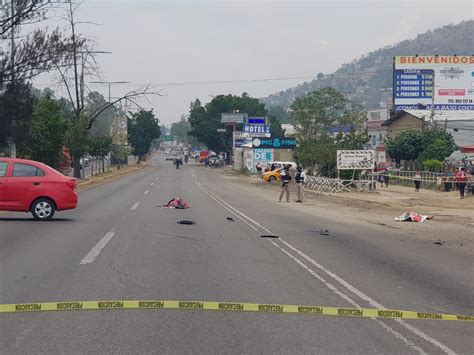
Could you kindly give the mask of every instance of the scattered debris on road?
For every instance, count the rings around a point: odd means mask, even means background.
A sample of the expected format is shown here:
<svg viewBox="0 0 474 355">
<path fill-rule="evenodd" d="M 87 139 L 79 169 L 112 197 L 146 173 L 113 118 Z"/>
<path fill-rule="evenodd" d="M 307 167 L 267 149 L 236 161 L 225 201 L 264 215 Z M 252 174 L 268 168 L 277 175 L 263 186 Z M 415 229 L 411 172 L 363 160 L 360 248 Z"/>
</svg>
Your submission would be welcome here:
<svg viewBox="0 0 474 355">
<path fill-rule="evenodd" d="M 395 218 L 396 221 L 415 222 L 423 222 L 426 220 L 430 220 L 434 218 L 434 216 L 430 215 L 422 215 L 415 212 L 406 212 L 400 216 Z"/>
<path fill-rule="evenodd" d="M 168 208 L 179 209 L 186 209 L 190 208 L 190 205 L 184 200 L 180 198 L 173 198 L 166 204 L 158 207 Z"/>
<path fill-rule="evenodd" d="M 190 225 L 196 224 L 196 222 L 188 220 L 180 220 L 182 221 L 178 221 L 177 224 Z"/>
</svg>

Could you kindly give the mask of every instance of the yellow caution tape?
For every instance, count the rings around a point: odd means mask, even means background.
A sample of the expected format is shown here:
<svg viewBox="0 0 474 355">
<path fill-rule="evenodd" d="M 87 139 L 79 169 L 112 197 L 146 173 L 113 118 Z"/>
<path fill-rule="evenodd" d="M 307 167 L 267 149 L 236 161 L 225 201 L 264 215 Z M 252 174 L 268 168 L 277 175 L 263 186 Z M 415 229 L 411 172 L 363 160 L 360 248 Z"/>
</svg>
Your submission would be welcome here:
<svg viewBox="0 0 474 355">
<path fill-rule="evenodd" d="M 388 175 L 390 182 L 390 179 L 397 179 L 404 180 L 413 181 L 417 180 L 423 182 L 435 183 L 437 182 L 437 178 L 426 178 L 416 179 L 412 176 L 411 176 L 410 176 Z M 444 176 L 446 177 L 442 177 L 442 183 L 444 184 L 445 182 L 449 183 L 456 182 L 455 179 L 457 179 L 453 176 Z M 373 174 L 371 175 L 366 175 L 368 176 L 372 176 L 377 178 L 380 176 L 385 176 L 387 175 L 379 174 Z M 470 181 L 466 181 L 467 184 Z"/>
<path fill-rule="evenodd" d="M 393 318 L 432 320 L 459 321 L 474 321 L 474 316 L 469 316 L 418 312 L 412 311 L 381 309 L 351 308 L 311 306 L 276 304 L 239 303 L 227 302 L 197 301 L 159 300 L 103 300 L 101 301 L 46 302 L 39 303 L 0 304 L 0 313 L 44 312 L 53 311 L 107 310 L 132 309 L 152 309 L 201 310 L 245 312 L 284 313 L 352 317 L 383 318 Z"/>
</svg>

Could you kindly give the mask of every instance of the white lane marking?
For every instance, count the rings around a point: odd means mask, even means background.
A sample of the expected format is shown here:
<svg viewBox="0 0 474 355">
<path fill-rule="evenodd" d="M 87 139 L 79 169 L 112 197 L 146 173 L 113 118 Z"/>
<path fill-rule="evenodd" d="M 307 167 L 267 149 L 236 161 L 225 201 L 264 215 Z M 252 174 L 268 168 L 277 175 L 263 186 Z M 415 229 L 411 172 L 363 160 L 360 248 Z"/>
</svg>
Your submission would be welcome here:
<svg viewBox="0 0 474 355">
<path fill-rule="evenodd" d="M 322 282 L 325 286 L 338 295 L 343 299 L 353 306 L 357 308 L 363 308 L 348 296 L 343 293 L 331 284 L 327 282 L 313 270 L 305 264 L 299 259 L 295 257 L 287 251 L 274 242 L 269 240 L 275 247 L 279 249 L 298 264 L 304 269 L 316 278 Z M 406 338 L 401 334 L 389 326 L 378 319 L 374 318 L 370 318 L 375 321 L 380 325 L 387 331 L 403 342 L 408 346 L 415 350 L 420 354 L 427 355 L 425 351 Z"/>
<path fill-rule="evenodd" d="M 140 202 L 136 202 L 130 209 L 132 211 L 136 210 L 137 208 L 140 204 Z"/>
<path fill-rule="evenodd" d="M 387 309 L 387 308 L 374 300 L 335 274 L 330 271 L 296 248 L 285 241 L 280 236 L 279 240 L 289 248 L 304 258 L 353 293 L 376 308 L 383 309 Z M 257 222 L 243 213 L 222 200 L 222 199 L 210 191 L 197 180 L 197 176 L 193 170 L 193 176 L 196 183 L 200 188 L 224 207 L 224 204 L 234 211 L 229 211 L 241 220 L 245 220 L 242 217 L 253 223 L 269 234 L 273 234 L 270 230 L 262 226 Z M 407 323 L 401 319 L 395 319 L 395 321 L 408 330 L 419 337 L 444 351 L 446 354 L 456 354 L 455 352 L 443 344 L 423 332 L 419 329 Z M 334 292 L 347 301 L 352 299 L 338 290 Z M 422 349 L 409 342 L 411 347 L 416 350 L 425 353 Z M 383 323 L 383 322 L 377 319 L 377 323 Z M 273 241 L 269 240 L 272 244 L 277 245 Z M 406 339 L 400 333 L 400 337 Z M 393 332 L 397 333 L 393 328 Z"/>
<path fill-rule="evenodd" d="M 286 246 L 308 261 L 322 271 L 338 282 L 347 289 L 356 295 L 360 298 L 368 303 L 375 308 L 382 309 L 387 309 L 387 308 L 356 288 L 346 281 L 341 278 L 318 263 L 313 259 L 287 242 L 280 238 L 280 241 Z M 394 319 L 402 326 L 431 344 L 436 346 L 441 349 L 448 354 L 455 354 L 455 352 L 438 341 L 424 333 L 416 327 L 410 325 L 401 319 Z"/>
<path fill-rule="evenodd" d="M 146 190 L 144 193 L 144 195 L 147 195 L 149 192 L 149 190 Z"/>
<path fill-rule="evenodd" d="M 115 234 L 114 232 L 108 232 L 90 251 L 81 261 L 80 263 L 81 265 L 93 263 L 96 258 L 97 258 L 101 251 L 112 238 Z"/>
<path fill-rule="evenodd" d="M 154 183 L 151 183 L 150 186 L 154 186 Z"/>
<path fill-rule="evenodd" d="M 193 171 L 193 175 L 196 185 L 207 194 L 221 206 L 229 212 L 234 215 L 241 220 L 251 228 L 256 231 L 258 231 L 258 229 L 254 226 L 249 223 L 244 219 L 238 215 L 228 208 L 213 196 L 212 195 L 201 183 L 196 180 L 196 176 Z"/>
</svg>

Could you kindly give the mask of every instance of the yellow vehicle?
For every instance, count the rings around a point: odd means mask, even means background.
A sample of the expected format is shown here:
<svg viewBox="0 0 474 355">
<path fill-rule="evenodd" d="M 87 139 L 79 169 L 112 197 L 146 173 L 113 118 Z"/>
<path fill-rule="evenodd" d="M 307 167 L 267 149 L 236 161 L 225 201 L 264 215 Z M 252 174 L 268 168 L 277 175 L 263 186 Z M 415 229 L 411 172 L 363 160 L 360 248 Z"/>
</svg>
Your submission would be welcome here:
<svg viewBox="0 0 474 355">
<path fill-rule="evenodd" d="M 262 176 L 262 179 L 267 182 L 281 181 L 281 176 L 280 171 L 284 168 L 280 168 L 272 171 L 264 172 Z"/>
</svg>

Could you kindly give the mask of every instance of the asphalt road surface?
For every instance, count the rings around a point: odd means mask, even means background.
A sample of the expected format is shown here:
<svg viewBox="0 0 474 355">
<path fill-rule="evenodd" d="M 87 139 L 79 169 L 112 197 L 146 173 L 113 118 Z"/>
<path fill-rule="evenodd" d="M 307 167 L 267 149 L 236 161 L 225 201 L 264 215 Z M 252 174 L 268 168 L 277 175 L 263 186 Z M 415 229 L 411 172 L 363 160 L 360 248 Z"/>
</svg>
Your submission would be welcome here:
<svg viewBox="0 0 474 355">
<path fill-rule="evenodd" d="M 301 211 L 285 209 L 286 203 L 275 203 L 277 196 L 257 196 L 254 190 L 232 182 L 214 170 L 191 164 L 177 170 L 161 156 L 156 156 L 151 167 L 136 174 L 81 192 L 79 209 L 58 214 L 53 222 L 34 222 L 28 214 L 0 214 L 0 303 L 88 300 L 128 300 L 147 299 L 221 301 L 400 309 L 428 312 L 473 315 L 473 259 L 460 251 L 434 247 L 421 242 L 400 239 L 399 235 L 376 228 L 362 228 L 344 223 L 343 215 L 340 224 L 306 214 L 302 205 Z M 392 353 L 399 354 L 474 353 L 473 323 L 420 320 L 400 320 L 284 314 L 177 310 L 118 310 L 0 314 L 0 352 L 5 354 L 62 352 L 73 353 L 288 353 L 361 354 Z M 192 207 L 187 210 L 175 210 L 156 207 L 176 196 L 186 199 Z M 183 219 L 196 221 L 195 225 L 180 225 L 175 222 Z M 320 229 L 328 229 L 332 234 L 325 236 L 314 232 Z M 279 239 L 260 238 L 266 234 L 278 235 Z"/>
</svg>

